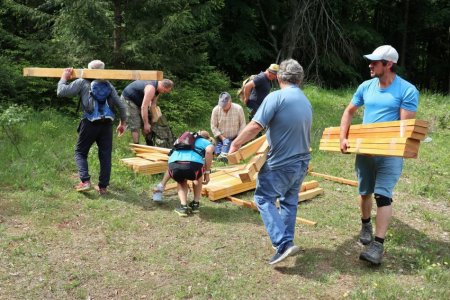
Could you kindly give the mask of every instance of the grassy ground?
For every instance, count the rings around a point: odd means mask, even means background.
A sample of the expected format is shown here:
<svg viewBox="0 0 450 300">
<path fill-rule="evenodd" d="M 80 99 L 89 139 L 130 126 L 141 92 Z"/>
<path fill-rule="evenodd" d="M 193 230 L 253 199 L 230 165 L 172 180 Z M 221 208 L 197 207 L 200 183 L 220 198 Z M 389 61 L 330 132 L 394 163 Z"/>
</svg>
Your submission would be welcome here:
<svg viewBox="0 0 450 300">
<path fill-rule="evenodd" d="M 73 158 L 77 120 L 51 111 L 37 113 L 18 131 L 20 156 L 3 131 L 0 138 L 0 299 L 170 299 L 174 298 L 221 299 L 449 299 L 450 263 L 449 237 L 450 159 L 449 97 L 423 93 L 418 118 L 430 120 L 432 142 L 422 144 L 418 159 L 406 160 L 403 175 L 396 189 L 394 201 L 394 218 L 387 237 L 384 263 L 379 267 L 371 267 L 357 259 L 362 247 L 357 241 L 359 218 L 356 188 L 307 176 L 307 180 L 317 179 L 325 190 L 325 194 L 299 206 L 299 216 L 319 222 L 316 227 L 301 225 L 297 228 L 296 243 L 302 247 L 301 254 L 272 268 L 266 261 L 274 253 L 258 214 L 224 201 L 214 202 L 203 199 L 200 215 L 181 219 L 172 211 L 178 202 L 175 194 L 167 195 L 163 204 L 157 205 L 150 201 L 149 187 L 161 179 L 160 175 L 149 177 L 133 173 L 119 163 L 119 159 L 132 156 L 128 148 L 129 136 L 114 141 L 113 172 L 109 194 L 103 198 L 92 192 L 82 195 L 71 190 L 78 179 Z M 352 91 L 324 91 L 314 87 L 304 89 L 314 108 L 313 155 L 312 166 L 315 171 L 354 180 L 353 156 L 318 151 L 318 142 L 324 127 L 338 125 L 341 114 L 351 96 Z M 94 147 L 89 161 L 94 184 L 98 176 L 98 163 Z M 252 199 L 252 192 L 237 196 L 242 199 Z"/>
</svg>

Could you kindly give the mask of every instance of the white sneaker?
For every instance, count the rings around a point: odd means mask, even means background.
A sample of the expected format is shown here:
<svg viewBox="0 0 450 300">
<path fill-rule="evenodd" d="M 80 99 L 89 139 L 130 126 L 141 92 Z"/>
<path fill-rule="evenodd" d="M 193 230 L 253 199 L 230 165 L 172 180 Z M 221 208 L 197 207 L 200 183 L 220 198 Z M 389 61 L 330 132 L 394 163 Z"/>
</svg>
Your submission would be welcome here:
<svg viewBox="0 0 450 300">
<path fill-rule="evenodd" d="M 152 198 L 154 202 L 162 202 L 163 200 L 163 196 L 164 188 L 162 184 L 160 183 L 153 188 L 153 198 Z"/>
</svg>

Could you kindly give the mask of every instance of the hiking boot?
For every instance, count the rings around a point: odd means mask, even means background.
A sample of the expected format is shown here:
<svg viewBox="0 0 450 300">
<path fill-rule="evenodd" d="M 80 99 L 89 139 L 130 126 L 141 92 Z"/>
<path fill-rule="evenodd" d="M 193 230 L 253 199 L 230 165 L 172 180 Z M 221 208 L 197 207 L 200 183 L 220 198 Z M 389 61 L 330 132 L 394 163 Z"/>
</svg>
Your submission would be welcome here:
<svg viewBox="0 0 450 300">
<path fill-rule="evenodd" d="M 188 207 L 188 206 L 184 205 L 186 206 L 182 206 L 175 208 L 175 212 L 180 216 L 183 217 L 187 217 L 189 215 L 190 211 Z"/>
<path fill-rule="evenodd" d="M 361 253 L 359 257 L 360 261 L 361 260 L 367 261 L 373 264 L 378 265 L 381 263 L 384 251 L 384 246 L 381 242 L 373 241 L 368 247 L 366 251 Z"/>
<path fill-rule="evenodd" d="M 367 245 L 371 243 L 373 239 L 373 234 L 372 225 L 369 221 L 369 223 L 362 223 L 362 225 L 359 238 L 360 242 L 364 245 Z"/>
<path fill-rule="evenodd" d="M 225 163 L 228 163 L 227 153 L 222 153 L 217 157 L 217 161 Z"/>
<path fill-rule="evenodd" d="M 106 194 L 107 192 L 107 188 L 102 188 L 98 186 L 96 186 L 95 189 L 98 193 L 100 196 L 101 194 L 101 196 Z"/>
<path fill-rule="evenodd" d="M 77 185 L 75 186 L 75 190 L 78 192 L 83 192 L 87 191 L 91 189 L 91 182 L 89 181 L 84 181 L 86 182 L 81 182 Z"/>
<path fill-rule="evenodd" d="M 188 205 L 192 212 L 193 213 L 199 213 L 199 209 L 200 203 L 196 201 L 191 201 Z"/>
<path fill-rule="evenodd" d="M 297 254 L 300 250 L 300 248 L 299 247 L 294 245 L 292 241 L 290 241 L 284 245 L 283 249 L 279 249 L 281 247 L 279 247 L 274 256 L 269 260 L 269 264 L 272 265 L 276 264 L 282 261 L 288 257 L 289 256 L 293 256 Z"/>
<path fill-rule="evenodd" d="M 153 198 L 152 198 L 154 202 L 161 202 L 163 200 L 162 195 L 163 197 L 164 187 L 161 182 L 153 188 Z"/>
</svg>

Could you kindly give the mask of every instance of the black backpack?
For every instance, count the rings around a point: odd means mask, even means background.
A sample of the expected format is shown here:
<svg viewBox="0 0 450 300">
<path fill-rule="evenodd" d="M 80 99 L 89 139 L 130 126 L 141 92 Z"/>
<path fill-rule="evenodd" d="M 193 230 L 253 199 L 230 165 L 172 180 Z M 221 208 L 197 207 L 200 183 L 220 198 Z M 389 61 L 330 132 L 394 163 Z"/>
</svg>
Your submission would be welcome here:
<svg viewBox="0 0 450 300">
<path fill-rule="evenodd" d="M 174 151 L 179 150 L 190 150 L 194 151 L 200 155 L 200 156 L 204 157 L 204 150 L 200 151 L 195 148 L 195 141 L 202 136 L 195 132 L 186 131 L 178 137 L 175 141 L 173 145 L 173 147 L 169 154 L 169 157 Z"/>
</svg>

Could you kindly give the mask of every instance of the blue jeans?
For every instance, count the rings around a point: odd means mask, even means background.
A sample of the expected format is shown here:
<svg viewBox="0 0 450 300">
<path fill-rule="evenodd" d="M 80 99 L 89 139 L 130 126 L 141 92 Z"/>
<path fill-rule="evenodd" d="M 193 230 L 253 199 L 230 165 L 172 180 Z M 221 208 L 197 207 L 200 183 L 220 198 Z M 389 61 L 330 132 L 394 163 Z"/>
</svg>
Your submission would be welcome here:
<svg viewBox="0 0 450 300">
<path fill-rule="evenodd" d="M 293 241 L 295 228 L 297 209 L 299 199 L 298 195 L 300 187 L 306 175 L 309 162 L 309 158 L 273 171 L 265 164 L 258 174 L 257 185 L 254 197 L 257 206 L 272 243 L 277 248 L 288 242 Z M 278 210 L 275 204 L 278 197 L 280 201 L 280 209 Z"/>
<path fill-rule="evenodd" d="M 222 141 L 218 140 L 216 147 L 215 145 L 214 154 L 217 155 L 218 155 L 222 153 L 228 153 L 230 147 L 233 140 L 234 139 L 227 139 L 227 138 Z"/>
</svg>

